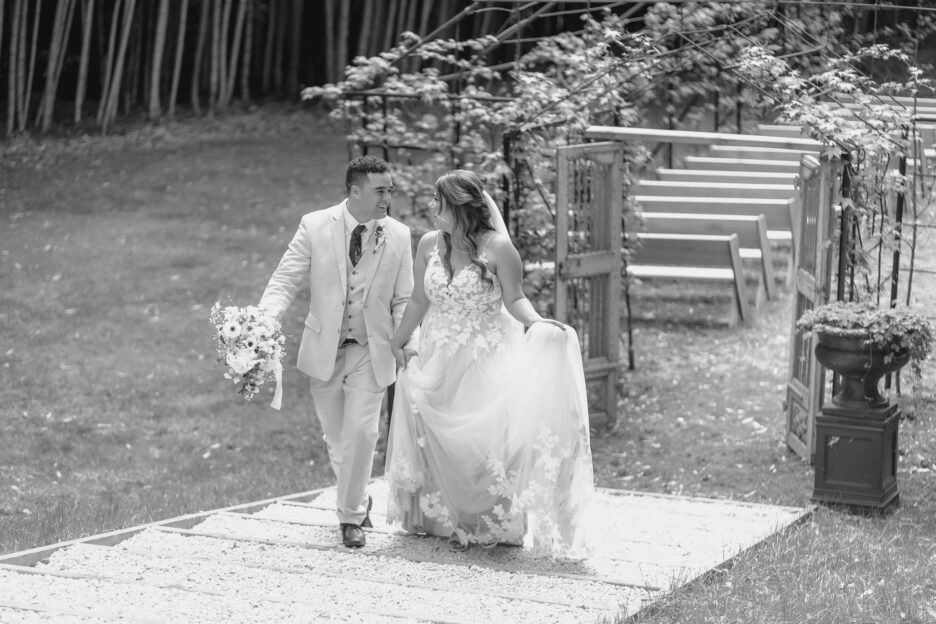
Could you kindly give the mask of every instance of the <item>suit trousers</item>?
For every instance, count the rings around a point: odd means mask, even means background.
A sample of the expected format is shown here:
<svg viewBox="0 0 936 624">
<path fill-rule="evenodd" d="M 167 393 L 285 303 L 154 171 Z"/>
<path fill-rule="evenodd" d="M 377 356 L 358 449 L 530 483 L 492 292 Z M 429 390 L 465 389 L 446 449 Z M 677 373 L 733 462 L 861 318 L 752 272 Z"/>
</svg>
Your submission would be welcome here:
<svg viewBox="0 0 936 624">
<path fill-rule="evenodd" d="M 366 515 L 366 487 L 371 475 L 374 455 L 379 432 L 379 418 L 385 388 L 379 385 L 375 378 L 368 347 L 364 345 L 352 344 L 338 349 L 335 370 L 328 380 L 310 379 L 310 389 L 315 409 L 322 427 L 330 462 L 337 479 L 336 512 L 340 523 L 360 524 Z"/>
</svg>

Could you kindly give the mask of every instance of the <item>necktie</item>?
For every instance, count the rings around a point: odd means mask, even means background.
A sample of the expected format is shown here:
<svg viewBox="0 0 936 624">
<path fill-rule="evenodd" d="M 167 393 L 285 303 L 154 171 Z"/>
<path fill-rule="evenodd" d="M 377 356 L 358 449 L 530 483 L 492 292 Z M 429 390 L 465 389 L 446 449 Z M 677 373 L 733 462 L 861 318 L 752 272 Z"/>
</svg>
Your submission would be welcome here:
<svg viewBox="0 0 936 624">
<path fill-rule="evenodd" d="M 352 232 L 349 249 L 349 257 L 353 266 L 356 266 L 362 255 L 362 233 L 366 230 L 366 226 L 363 224 L 358 224 Z"/>
</svg>

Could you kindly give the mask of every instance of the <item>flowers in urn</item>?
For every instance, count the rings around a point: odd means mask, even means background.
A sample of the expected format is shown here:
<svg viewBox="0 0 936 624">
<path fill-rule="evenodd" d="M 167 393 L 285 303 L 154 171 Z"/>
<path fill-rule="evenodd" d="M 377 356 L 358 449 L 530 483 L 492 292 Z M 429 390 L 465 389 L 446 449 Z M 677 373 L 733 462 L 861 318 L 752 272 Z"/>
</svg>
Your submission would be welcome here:
<svg viewBox="0 0 936 624">
<path fill-rule="evenodd" d="M 834 336 L 863 338 L 865 346 L 884 352 L 885 361 L 891 361 L 895 356 L 907 353 L 913 361 L 924 360 L 932 350 L 933 336 L 931 324 L 922 316 L 905 307 L 881 307 L 865 302 L 848 302 L 838 301 L 825 304 L 805 312 L 796 323 L 796 327 L 810 335 L 825 334 Z"/>
<path fill-rule="evenodd" d="M 231 305 L 223 306 L 217 301 L 210 311 L 209 317 L 216 329 L 218 361 L 227 367 L 224 377 L 239 386 L 238 391 L 246 400 L 252 399 L 266 381 L 272 377 L 277 383 L 272 407 L 279 409 L 281 397 L 280 386 L 282 375 L 282 359 L 285 353 L 283 346 L 285 339 L 279 322 L 256 306 L 239 307 Z"/>
</svg>

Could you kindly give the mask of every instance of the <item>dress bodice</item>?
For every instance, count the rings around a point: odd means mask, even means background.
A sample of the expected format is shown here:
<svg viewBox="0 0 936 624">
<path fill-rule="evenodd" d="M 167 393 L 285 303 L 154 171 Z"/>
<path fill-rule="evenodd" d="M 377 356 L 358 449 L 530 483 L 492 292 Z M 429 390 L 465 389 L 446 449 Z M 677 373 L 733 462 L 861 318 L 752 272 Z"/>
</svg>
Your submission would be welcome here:
<svg viewBox="0 0 936 624">
<path fill-rule="evenodd" d="M 424 289 L 431 306 L 423 327 L 422 339 L 448 351 L 471 346 L 475 357 L 492 349 L 496 350 L 505 343 L 511 320 L 503 307 L 502 290 L 496 275 L 489 271 L 486 276 L 493 280 L 493 284 L 483 281 L 480 267 L 470 262 L 455 273 L 451 280 L 442 262 L 437 245 L 430 252 L 424 278 Z M 478 258 L 482 262 L 486 262 L 486 255 L 483 251 Z"/>
</svg>

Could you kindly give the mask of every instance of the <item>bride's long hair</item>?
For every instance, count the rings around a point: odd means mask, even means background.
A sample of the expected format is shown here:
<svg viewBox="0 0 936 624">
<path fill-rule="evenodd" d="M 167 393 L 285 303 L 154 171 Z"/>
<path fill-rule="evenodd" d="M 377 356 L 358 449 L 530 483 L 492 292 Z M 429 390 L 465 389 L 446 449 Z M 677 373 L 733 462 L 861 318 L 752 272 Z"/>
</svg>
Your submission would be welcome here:
<svg viewBox="0 0 936 624">
<path fill-rule="evenodd" d="M 451 210 L 456 226 L 454 230 L 456 241 L 462 247 L 468 250 L 470 262 L 480 268 L 482 282 L 492 289 L 494 282 L 486 265 L 480 261 L 478 243 L 485 232 L 495 231 L 483 193 L 483 186 L 481 180 L 474 172 L 466 170 L 454 170 L 440 176 L 435 185 L 437 194 Z M 451 260 L 452 244 L 452 235 L 443 232 L 445 247 L 442 261 L 451 282 L 454 276 Z"/>
</svg>

